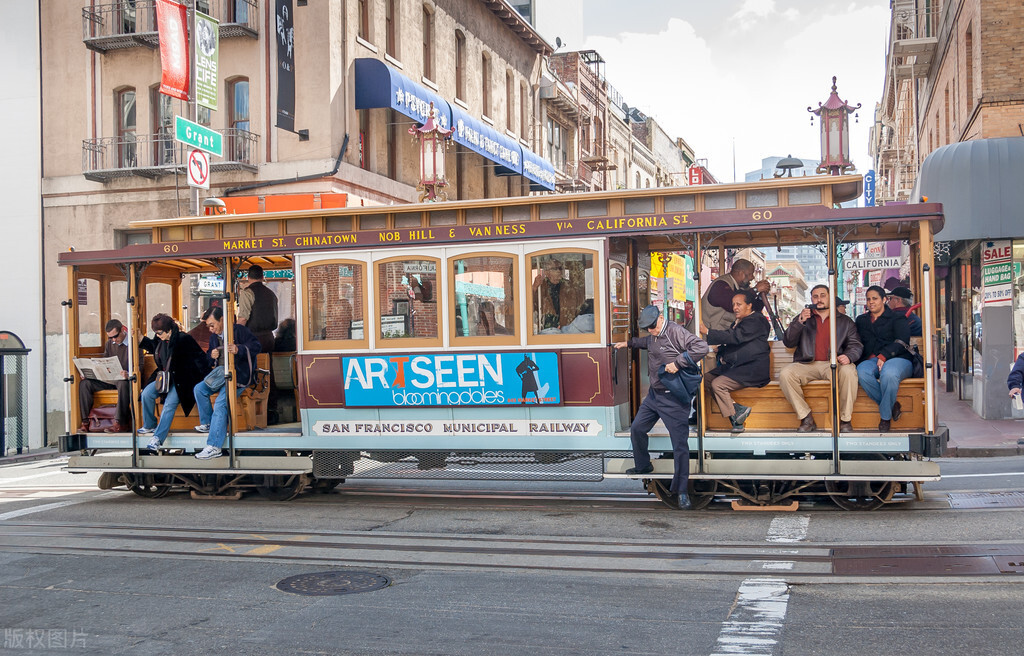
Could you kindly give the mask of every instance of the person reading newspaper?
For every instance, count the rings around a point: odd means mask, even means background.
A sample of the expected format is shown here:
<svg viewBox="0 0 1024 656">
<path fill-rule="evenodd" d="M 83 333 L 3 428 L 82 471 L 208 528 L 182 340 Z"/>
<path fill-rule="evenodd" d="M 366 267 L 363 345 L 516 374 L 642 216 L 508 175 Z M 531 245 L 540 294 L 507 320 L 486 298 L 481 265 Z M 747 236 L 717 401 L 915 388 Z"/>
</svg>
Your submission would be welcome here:
<svg viewBox="0 0 1024 656">
<path fill-rule="evenodd" d="M 116 419 L 111 427 L 107 428 L 104 432 L 122 432 L 129 429 L 130 385 L 128 378 L 128 347 L 125 342 L 128 332 L 127 328 L 118 319 L 112 319 L 105 325 L 106 341 L 102 358 L 93 359 L 85 358 L 75 358 L 75 363 L 83 377 L 79 387 L 79 398 L 81 417 L 80 433 L 89 432 L 89 415 L 92 409 L 95 392 L 99 390 L 117 389 Z"/>
</svg>

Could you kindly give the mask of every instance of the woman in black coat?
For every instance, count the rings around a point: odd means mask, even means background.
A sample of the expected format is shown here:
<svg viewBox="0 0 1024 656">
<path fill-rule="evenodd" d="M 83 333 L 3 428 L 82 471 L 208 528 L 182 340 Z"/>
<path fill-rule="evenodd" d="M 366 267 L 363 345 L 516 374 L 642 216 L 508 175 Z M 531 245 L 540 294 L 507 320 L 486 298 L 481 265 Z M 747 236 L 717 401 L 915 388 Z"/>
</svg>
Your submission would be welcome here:
<svg viewBox="0 0 1024 656">
<path fill-rule="evenodd" d="M 718 366 L 704 376 L 714 394 L 721 413 L 732 422 L 732 432 L 737 433 L 743 432 L 745 422 L 752 409 L 732 401 L 731 392 L 748 387 L 764 387 L 770 380 L 770 347 L 767 340 L 771 329 L 768 320 L 759 312 L 754 312 L 753 307 L 756 296 L 752 290 L 739 290 L 733 297 L 733 309 L 736 319 L 731 328 L 723 330 L 709 330 L 706 339 L 707 343 L 721 345 L 718 351 Z"/>
<path fill-rule="evenodd" d="M 209 359 L 192 337 L 187 333 L 181 331 L 172 317 L 161 313 L 153 317 L 151 324 L 157 339 L 144 337 L 140 344 L 143 349 L 153 353 L 158 371 L 167 370 L 171 373 L 171 388 L 167 394 L 157 394 L 155 372 L 142 393 L 143 417 L 143 427 L 138 430 L 138 435 L 153 435 L 147 447 L 153 450 L 159 449 L 169 432 L 174 415 L 179 404 L 187 416 L 195 405 L 194 388 L 210 371 Z M 162 398 L 163 406 L 158 423 L 155 413 L 156 400 L 158 396 Z"/>
<path fill-rule="evenodd" d="M 883 432 L 890 430 L 891 420 L 897 420 L 901 414 L 901 406 L 896 400 L 900 382 L 911 375 L 913 368 L 910 352 L 902 345 L 908 345 L 910 340 L 910 328 L 906 317 L 900 312 L 895 312 L 885 305 L 886 291 L 881 286 L 870 286 L 866 292 L 867 311 L 856 318 L 856 324 L 864 349 L 857 368 L 859 382 L 869 397 L 878 404 L 880 417 L 878 431 Z"/>
</svg>

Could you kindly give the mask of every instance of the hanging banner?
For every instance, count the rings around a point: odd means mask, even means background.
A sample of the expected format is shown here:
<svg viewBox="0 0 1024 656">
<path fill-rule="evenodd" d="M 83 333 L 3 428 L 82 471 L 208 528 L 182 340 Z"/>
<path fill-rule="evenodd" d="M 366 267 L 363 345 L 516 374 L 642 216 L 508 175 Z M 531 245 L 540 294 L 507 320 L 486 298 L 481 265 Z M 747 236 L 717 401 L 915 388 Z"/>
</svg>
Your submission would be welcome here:
<svg viewBox="0 0 1024 656">
<path fill-rule="evenodd" d="M 218 110 L 218 71 L 219 49 L 219 21 L 197 11 L 196 16 L 196 102 L 201 106 L 214 110 Z"/>
<path fill-rule="evenodd" d="M 186 7 L 171 0 L 156 0 L 156 6 L 162 70 L 160 93 L 179 99 L 188 101 L 190 81 L 188 40 L 186 27 L 187 11 Z"/>
<path fill-rule="evenodd" d="M 278 67 L 277 120 L 276 126 L 287 131 L 294 132 L 295 92 L 294 47 L 294 33 L 291 0 L 276 0 L 276 23 Z"/>
</svg>

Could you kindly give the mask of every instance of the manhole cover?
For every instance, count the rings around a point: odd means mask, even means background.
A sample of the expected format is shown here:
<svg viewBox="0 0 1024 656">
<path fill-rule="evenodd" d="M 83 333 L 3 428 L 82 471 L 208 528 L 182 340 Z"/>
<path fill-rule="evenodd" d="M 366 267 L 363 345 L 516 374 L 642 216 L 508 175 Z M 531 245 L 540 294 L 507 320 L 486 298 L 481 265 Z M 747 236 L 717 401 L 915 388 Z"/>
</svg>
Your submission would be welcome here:
<svg viewBox="0 0 1024 656">
<path fill-rule="evenodd" d="M 322 572 L 292 576 L 279 581 L 275 586 L 278 590 L 289 593 L 307 596 L 332 596 L 365 592 L 381 589 L 390 585 L 390 581 L 386 576 L 365 572 Z"/>
<path fill-rule="evenodd" d="M 948 493 L 950 507 L 958 509 L 999 508 L 1024 508 L 1024 493 L 1018 492 L 1011 492 L 993 493 L 984 492 L 980 493 Z"/>
</svg>

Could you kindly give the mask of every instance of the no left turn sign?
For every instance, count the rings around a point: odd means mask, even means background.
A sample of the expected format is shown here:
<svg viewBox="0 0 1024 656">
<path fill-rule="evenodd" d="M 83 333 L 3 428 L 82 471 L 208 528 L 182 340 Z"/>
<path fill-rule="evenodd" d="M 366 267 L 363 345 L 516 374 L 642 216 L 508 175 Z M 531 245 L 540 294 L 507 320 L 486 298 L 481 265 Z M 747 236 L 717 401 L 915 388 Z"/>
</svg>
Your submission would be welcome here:
<svg viewBox="0 0 1024 656">
<path fill-rule="evenodd" d="M 188 183 L 190 186 L 204 189 L 209 189 L 210 185 L 210 170 L 209 157 L 204 151 L 198 150 L 191 150 L 188 156 L 187 163 L 187 173 Z"/>
</svg>

